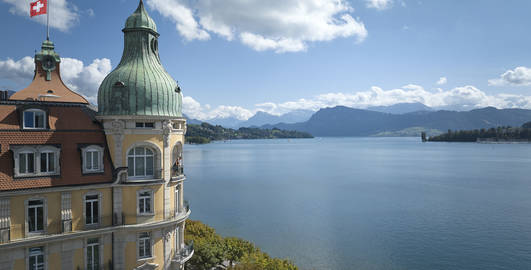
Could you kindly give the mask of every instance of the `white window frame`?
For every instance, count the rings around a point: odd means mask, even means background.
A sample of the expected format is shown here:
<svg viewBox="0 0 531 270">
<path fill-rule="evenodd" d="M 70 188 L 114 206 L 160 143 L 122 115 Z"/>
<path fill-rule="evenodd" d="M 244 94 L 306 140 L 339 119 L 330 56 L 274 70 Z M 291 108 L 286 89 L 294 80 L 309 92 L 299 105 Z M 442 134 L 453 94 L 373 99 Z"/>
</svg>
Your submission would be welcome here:
<svg viewBox="0 0 531 270">
<path fill-rule="evenodd" d="M 102 196 L 101 192 L 91 191 L 93 192 L 88 192 L 84 194 L 83 195 L 83 216 L 84 224 L 85 228 L 90 228 L 99 227 L 102 222 L 101 218 L 102 212 Z M 87 223 L 87 221 L 86 204 L 90 202 L 98 202 L 98 215 L 97 217 L 98 219 L 96 223 Z M 97 196 L 97 199 L 93 199 L 87 200 L 87 196 Z M 93 208 L 94 207 L 91 207 L 91 212 Z"/>
<path fill-rule="evenodd" d="M 16 154 L 18 162 L 18 168 L 15 172 L 22 176 L 27 175 L 33 175 L 37 174 L 36 161 L 37 160 L 36 156 L 36 152 L 35 152 L 28 150 L 24 150 L 26 151 L 21 151 Z M 28 172 L 28 164 L 29 164 L 28 160 L 28 156 L 29 154 L 33 154 L 33 172 Z M 25 165 L 25 172 L 21 172 L 21 155 L 24 155 Z"/>
<path fill-rule="evenodd" d="M 81 149 L 82 151 L 82 158 L 83 162 L 82 167 L 82 171 L 84 174 L 95 173 L 99 173 L 104 171 L 104 167 L 103 158 L 104 148 L 100 146 L 96 145 L 91 145 Z M 98 169 L 87 169 L 87 163 L 88 161 L 86 157 L 87 153 L 97 153 L 98 157 Z M 94 165 L 93 160 L 94 160 L 92 156 L 91 160 Z"/>
<path fill-rule="evenodd" d="M 34 247 L 26 248 L 27 255 L 26 258 L 27 269 L 32 270 L 39 270 L 38 265 L 34 268 L 32 269 L 30 266 L 30 257 L 42 256 L 43 258 L 43 266 L 44 267 L 40 268 L 45 270 L 48 269 L 47 264 L 47 255 L 45 251 L 46 247 L 44 246 L 36 246 L 38 247 Z M 40 248 L 40 253 L 32 253 L 32 249 L 37 249 Z"/>
<path fill-rule="evenodd" d="M 40 109 L 26 109 L 28 110 L 24 110 L 22 114 L 22 123 L 23 129 L 46 129 L 47 127 L 47 116 L 45 111 Z M 26 112 L 30 112 L 33 113 L 33 117 L 32 121 L 33 123 L 33 127 L 26 127 Z M 37 117 L 35 117 L 37 113 L 42 114 L 43 116 L 43 127 L 35 127 L 36 122 L 35 119 Z"/>
<path fill-rule="evenodd" d="M 181 207 L 180 193 L 181 195 L 180 185 L 176 185 L 175 188 L 174 197 L 175 205 L 174 205 L 176 216 L 181 213 Z"/>
<path fill-rule="evenodd" d="M 103 256 L 102 251 L 103 253 L 103 248 L 102 239 L 98 237 L 93 237 L 95 238 L 89 238 L 85 240 L 84 256 L 85 260 L 85 269 L 88 270 L 96 270 L 103 269 Z M 92 250 L 93 258 L 91 259 L 96 260 L 97 260 L 98 264 L 98 267 L 95 267 L 89 268 L 89 263 L 88 252 L 91 248 Z M 94 258 L 94 248 L 97 247 L 98 249 L 98 258 Z M 89 243 L 90 240 L 97 240 L 97 243 Z"/>
<path fill-rule="evenodd" d="M 137 146 L 133 147 L 127 151 L 127 165 L 130 169 L 129 158 L 133 158 L 133 165 L 132 167 L 133 175 L 129 175 L 129 171 L 128 173 L 128 177 L 135 179 L 146 179 L 153 178 L 155 174 L 156 166 L 155 167 L 157 153 L 156 150 L 151 147 L 142 145 Z M 143 157 L 144 159 L 144 174 L 142 175 L 136 175 L 136 158 L 139 157 Z M 148 175 L 147 172 L 147 157 L 151 157 L 153 161 L 152 168 L 152 174 Z M 144 150 L 144 154 L 136 154 L 136 149 L 138 148 L 143 148 Z M 152 154 L 151 155 L 147 154 L 146 155 L 146 150 L 150 150 Z"/>
<path fill-rule="evenodd" d="M 152 189 L 145 189 L 137 191 L 137 215 L 142 216 L 148 215 L 149 216 L 154 215 L 154 197 L 153 195 L 154 193 Z M 145 211 L 145 199 L 149 199 L 150 201 L 150 211 L 148 212 Z M 141 212 L 140 205 L 143 199 L 144 203 L 144 212 Z M 150 195 L 146 196 L 140 195 L 147 192 Z"/>
<path fill-rule="evenodd" d="M 40 160 L 40 162 L 39 174 L 54 174 L 56 171 L 57 166 L 56 165 L 56 161 L 55 157 L 56 153 L 53 151 L 48 150 L 44 151 L 41 151 L 39 156 Z M 42 157 L 43 153 L 46 157 L 46 165 L 45 171 L 43 171 L 42 162 Z M 52 154 L 54 168 L 51 171 L 49 167 L 50 163 L 50 154 Z"/>
<path fill-rule="evenodd" d="M 13 151 L 14 159 L 14 177 L 30 177 L 47 176 L 60 175 L 60 158 L 61 148 L 51 145 L 11 145 L 9 149 Z M 20 167 L 21 165 L 20 160 L 20 154 L 26 154 L 33 153 L 34 157 L 34 173 L 20 173 Z M 54 170 L 51 171 L 41 172 L 41 153 L 53 153 L 54 163 Z"/>
<path fill-rule="evenodd" d="M 139 232 L 137 238 L 137 256 L 138 260 L 142 260 L 149 259 L 153 258 L 153 236 L 152 232 Z M 149 255 L 145 255 L 146 249 L 146 244 L 148 248 L 149 246 Z M 142 245 L 144 248 L 144 254 L 141 254 L 140 249 Z M 147 234 L 147 236 L 144 235 Z"/>
<path fill-rule="evenodd" d="M 33 197 L 26 200 L 25 201 L 25 232 L 27 237 L 32 236 L 45 234 L 47 230 L 47 199 L 43 197 Z M 29 209 L 32 208 L 36 208 L 34 207 L 30 207 L 29 204 L 30 201 L 37 201 L 35 200 L 40 200 L 42 201 L 43 213 L 43 229 L 41 230 L 33 231 L 29 231 Z"/>
</svg>

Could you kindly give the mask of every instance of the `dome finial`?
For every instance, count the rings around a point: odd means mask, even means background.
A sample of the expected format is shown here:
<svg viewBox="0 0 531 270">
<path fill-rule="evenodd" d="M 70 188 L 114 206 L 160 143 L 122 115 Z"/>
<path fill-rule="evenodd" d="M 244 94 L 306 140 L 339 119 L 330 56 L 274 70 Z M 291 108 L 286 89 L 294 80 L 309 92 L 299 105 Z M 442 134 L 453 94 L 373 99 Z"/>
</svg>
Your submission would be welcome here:
<svg viewBox="0 0 531 270">
<path fill-rule="evenodd" d="M 144 4 L 143 5 L 143 0 L 140 0 L 139 5 L 138 9 L 139 8 L 143 8 Z"/>
</svg>

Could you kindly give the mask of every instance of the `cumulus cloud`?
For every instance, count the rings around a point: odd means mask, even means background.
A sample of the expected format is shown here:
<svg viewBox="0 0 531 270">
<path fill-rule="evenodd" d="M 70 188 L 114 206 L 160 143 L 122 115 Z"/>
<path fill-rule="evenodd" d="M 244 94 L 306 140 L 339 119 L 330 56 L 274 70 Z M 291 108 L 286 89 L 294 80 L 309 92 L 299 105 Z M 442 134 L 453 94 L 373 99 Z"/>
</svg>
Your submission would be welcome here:
<svg viewBox="0 0 531 270">
<path fill-rule="evenodd" d="M 55 28 L 63 32 L 67 31 L 79 21 L 80 15 L 76 6 L 70 3 L 65 0 L 55 0 L 51 1 L 48 1 L 49 5 L 49 9 L 51 9 L 53 19 L 50 20 L 50 27 Z M 31 18 L 29 16 L 30 7 L 29 2 L 31 1 L 15 0 L 3 0 L 1 1 L 11 5 L 9 12 L 13 14 L 23 16 L 27 18 L 42 24 L 46 26 L 46 16 L 44 15 L 38 16 Z"/>
<path fill-rule="evenodd" d="M 272 50 L 278 53 L 304 51 L 310 42 L 328 41 L 338 38 L 354 37 L 359 43 L 367 37 L 367 30 L 361 21 L 352 17 L 353 9 L 346 0 L 278 0 L 274 1 L 252 0 L 245 1 L 235 0 L 199 0 L 195 1 L 173 0 L 147 0 L 148 6 L 175 22 L 178 32 L 187 40 L 207 40 L 214 34 L 227 40 L 239 39 L 242 43 L 258 51 Z"/>
<path fill-rule="evenodd" d="M 443 85 L 447 83 L 447 78 L 445 77 L 440 77 L 438 81 L 435 83 L 438 85 Z"/>
<path fill-rule="evenodd" d="M 217 118 L 235 118 L 241 120 L 246 120 L 254 115 L 255 111 L 252 111 L 239 106 L 231 106 L 221 105 L 214 108 L 207 104 L 206 105 L 202 105 L 196 100 L 189 96 L 185 96 L 183 99 L 183 113 L 192 118 L 202 120 L 207 120 Z"/>
<path fill-rule="evenodd" d="M 373 87 L 369 90 L 350 93 L 337 92 L 320 94 L 312 97 L 279 103 L 267 102 L 255 104 L 254 108 L 245 108 L 237 106 L 219 106 L 213 109 L 209 106 L 201 104 L 190 97 L 184 97 L 184 112 L 190 117 L 203 120 L 232 117 L 242 120 L 246 120 L 258 111 L 263 111 L 274 115 L 278 115 L 297 110 L 309 110 L 316 111 L 322 108 L 341 106 L 364 109 L 373 106 L 387 106 L 399 103 L 410 103 L 419 102 L 434 108 L 442 108 L 466 110 L 491 106 L 499 108 L 524 108 L 531 109 L 531 96 L 507 94 L 488 95 L 481 90 L 473 86 L 464 86 L 446 90 L 439 88 L 435 91 L 429 91 L 418 85 L 409 84 L 400 88 L 385 90 L 379 87 Z"/>
<path fill-rule="evenodd" d="M 393 0 L 366 0 L 366 6 L 367 8 L 371 8 L 379 10 L 384 10 L 392 7 L 393 3 Z M 402 6 L 405 6 L 405 2 L 401 1 Z"/>
<path fill-rule="evenodd" d="M 495 79 L 488 80 L 489 85 L 498 86 L 526 86 L 531 85 L 531 68 L 521 66 L 516 68 L 513 70 L 509 70 L 501 74 L 499 78 Z"/>
<path fill-rule="evenodd" d="M 83 95 L 93 104 L 97 104 L 97 94 L 99 86 L 107 74 L 112 70 L 111 61 L 106 58 L 92 60 L 94 61 L 88 65 L 85 65 L 81 60 L 70 58 L 62 58 L 62 66 L 61 70 L 62 72 L 61 76 L 66 84 L 73 90 Z"/>
<path fill-rule="evenodd" d="M 98 88 L 104 78 L 112 69 L 110 60 L 106 58 L 96 59 L 87 66 L 80 60 L 72 58 L 61 58 L 61 77 L 70 89 L 80 93 L 92 103 L 96 105 Z M 17 61 L 10 59 L 4 60 L 0 60 L 0 78 L 12 81 L 16 83 L 19 89 L 21 89 L 30 84 L 34 74 L 34 58 L 27 56 Z"/>
<path fill-rule="evenodd" d="M 27 56 L 19 60 L 15 61 L 9 58 L 7 60 L 3 61 L 0 60 L 0 78 L 7 79 L 12 81 L 18 84 L 27 83 L 33 77 L 34 73 L 34 58 Z"/>
</svg>

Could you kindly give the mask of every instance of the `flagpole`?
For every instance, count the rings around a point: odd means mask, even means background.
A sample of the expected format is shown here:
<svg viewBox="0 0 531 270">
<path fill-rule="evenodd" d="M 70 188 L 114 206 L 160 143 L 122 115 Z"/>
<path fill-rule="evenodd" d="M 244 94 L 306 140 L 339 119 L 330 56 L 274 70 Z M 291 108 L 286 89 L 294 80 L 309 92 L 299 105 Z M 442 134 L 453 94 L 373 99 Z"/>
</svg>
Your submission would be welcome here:
<svg viewBox="0 0 531 270">
<path fill-rule="evenodd" d="M 50 0 L 48 0 L 46 4 L 47 5 L 46 9 L 48 10 L 46 10 L 47 16 L 47 39 L 49 42 L 49 19 L 50 7 L 50 3 L 49 5 Z"/>
</svg>

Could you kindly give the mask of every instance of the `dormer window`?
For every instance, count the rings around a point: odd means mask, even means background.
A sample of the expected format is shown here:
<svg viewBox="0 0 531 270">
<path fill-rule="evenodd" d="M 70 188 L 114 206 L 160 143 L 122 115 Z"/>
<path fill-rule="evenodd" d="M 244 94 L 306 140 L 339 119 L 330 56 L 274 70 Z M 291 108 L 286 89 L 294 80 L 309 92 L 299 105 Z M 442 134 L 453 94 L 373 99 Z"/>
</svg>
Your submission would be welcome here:
<svg viewBox="0 0 531 270">
<path fill-rule="evenodd" d="M 35 153 L 31 151 L 24 151 L 19 153 L 18 158 L 19 162 L 18 171 L 19 174 L 31 174 L 35 173 Z"/>
<path fill-rule="evenodd" d="M 46 115 L 44 111 L 37 109 L 29 109 L 24 111 L 23 116 L 23 128 L 26 129 L 44 129 L 45 127 L 45 121 Z"/>
<path fill-rule="evenodd" d="M 82 150 L 83 166 L 83 173 L 87 174 L 90 173 L 94 173 L 103 172 L 103 147 L 96 145 L 91 145 L 80 149 Z"/>
<path fill-rule="evenodd" d="M 56 175 L 60 174 L 59 158 L 60 152 L 60 148 L 50 145 L 13 145 L 9 147 L 14 152 L 14 177 L 28 177 L 43 176 Z"/>
</svg>

